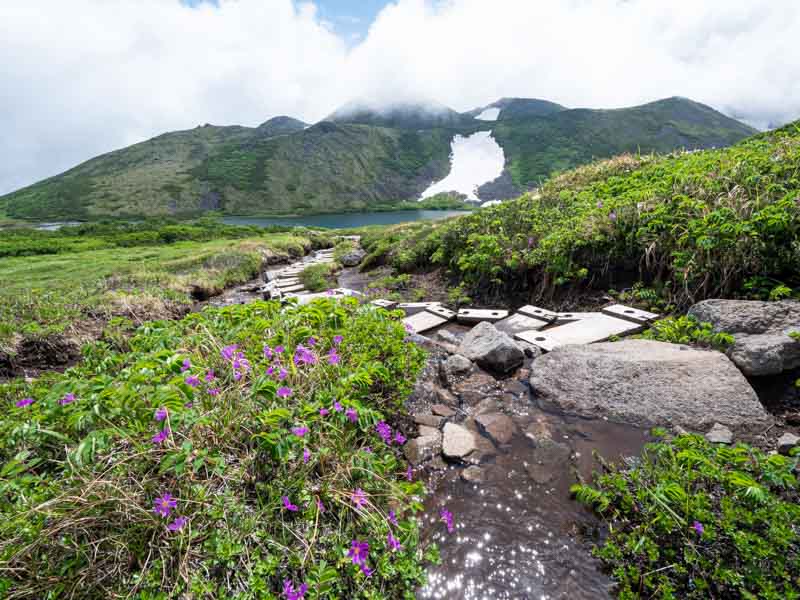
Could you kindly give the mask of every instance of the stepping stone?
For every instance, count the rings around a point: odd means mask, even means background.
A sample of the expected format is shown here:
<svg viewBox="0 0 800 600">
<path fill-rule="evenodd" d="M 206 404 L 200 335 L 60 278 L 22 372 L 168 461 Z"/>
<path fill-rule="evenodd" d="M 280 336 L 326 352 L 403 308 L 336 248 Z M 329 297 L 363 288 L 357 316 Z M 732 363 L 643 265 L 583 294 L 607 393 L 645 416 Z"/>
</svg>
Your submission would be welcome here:
<svg viewBox="0 0 800 600">
<path fill-rule="evenodd" d="M 642 325 L 600 314 L 598 316 L 573 322 L 550 329 L 545 332 L 533 331 L 526 331 L 515 334 L 516 338 L 536 346 L 547 352 L 559 347 L 572 344 L 588 344 L 607 340 L 613 336 L 632 334 L 643 330 Z"/>
<path fill-rule="evenodd" d="M 509 313 L 505 310 L 497 310 L 475 309 L 459 309 L 457 316 L 457 320 L 461 323 L 471 324 L 486 321 L 494 323 L 508 317 Z"/>
<path fill-rule="evenodd" d="M 385 309 L 390 310 L 396 307 L 398 303 L 397 302 L 383 299 L 376 299 L 370 303 L 374 305 Z"/>
<path fill-rule="evenodd" d="M 556 324 L 563 324 L 591 319 L 604 315 L 600 312 L 564 312 L 562 313 L 556 313 L 557 315 Z"/>
<path fill-rule="evenodd" d="M 364 296 L 361 292 L 348 288 L 336 288 L 332 290 L 334 296 L 346 296 L 351 297 Z"/>
<path fill-rule="evenodd" d="M 305 269 L 297 269 L 293 270 L 288 270 L 280 272 L 277 277 L 279 279 L 288 279 L 295 278 Z"/>
<path fill-rule="evenodd" d="M 441 306 L 441 302 L 419 302 L 415 303 L 400 303 L 397 308 L 403 309 L 406 313 L 407 316 L 411 316 L 415 314 L 423 311 L 430 307 L 437 306 Z"/>
<path fill-rule="evenodd" d="M 414 333 L 421 333 L 435 328 L 448 322 L 450 320 L 445 318 L 423 310 L 422 312 L 419 312 L 403 319 L 403 322 L 412 329 Z"/>
<path fill-rule="evenodd" d="M 631 321 L 635 323 L 646 324 L 658 319 L 660 315 L 626 306 L 617 304 L 601 309 L 602 313 L 611 316 Z"/>
<path fill-rule="evenodd" d="M 549 322 L 531 317 L 521 313 L 516 313 L 495 323 L 495 327 L 499 330 L 511 335 L 525 331 L 536 331 L 548 326 Z"/>
<path fill-rule="evenodd" d="M 526 305 L 518 309 L 517 313 L 529 317 L 544 321 L 548 323 L 555 322 L 558 316 L 557 313 L 538 307 L 530 305 Z"/>
<path fill-rule="evenodd" d="M 277 288 L 282 289 L 298 285 L 300 282 L 299 278 L 287 278 L 279 280 L 276 284 Z"/>
<path fill-rule="evenodd" d="M 442 306 L 439 305 L 426 308 L 425 311 L 438 316 L 446 319 L 451 320 L 456 317 L 456 313 Z"/>
<path fill-rule="evenodd" d="M 282 293 L 298 293 L 305 290 L 304 286 L 301 284 L 297 284 L 281 288 Z"/>
</svg>

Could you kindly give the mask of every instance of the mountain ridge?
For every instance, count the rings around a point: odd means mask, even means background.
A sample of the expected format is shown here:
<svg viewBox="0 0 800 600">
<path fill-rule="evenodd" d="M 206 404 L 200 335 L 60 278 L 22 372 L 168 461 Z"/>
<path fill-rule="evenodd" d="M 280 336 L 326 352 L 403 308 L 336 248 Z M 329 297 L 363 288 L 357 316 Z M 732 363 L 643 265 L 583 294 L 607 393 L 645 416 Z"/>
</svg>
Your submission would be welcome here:
<svg viewBox="0 0 800 600">
<path fill-rule="evenodd" d="M 478 188 L 482 200 L 509 198 L 535 186 L 552 173 L 623 152 L 665 152 L 680 148 L 699 148 L 732 144 L 756 131 L 704 105 L 675 96 L 634 107 L 614 109 L 569 108 L 541 99 L 503 98 L 488 106 L 500 109 L 496 122 L 474 119 L 477 109 L 461 114 L 441 104 L 397 103 L 379 111 L 354 101 L 334 111 L 327 119 L 311 125 L 287 116 L 271 118 L 257 127 L 204 125 L 188 130 L 165 133 L 140 143 L 89 159 L 65 172 L 0 197 L 0 211 L 13 218 L 33 220 L 194 214 L 215 210 L 231 214 L 289 214 L 362 210 L 387 206 L 418 197 L 431 183 L 447 176 L 451 142 L 454 136 L 489 130 L 506 155 L 506 165 L 501 177 Z"/>
</svg>

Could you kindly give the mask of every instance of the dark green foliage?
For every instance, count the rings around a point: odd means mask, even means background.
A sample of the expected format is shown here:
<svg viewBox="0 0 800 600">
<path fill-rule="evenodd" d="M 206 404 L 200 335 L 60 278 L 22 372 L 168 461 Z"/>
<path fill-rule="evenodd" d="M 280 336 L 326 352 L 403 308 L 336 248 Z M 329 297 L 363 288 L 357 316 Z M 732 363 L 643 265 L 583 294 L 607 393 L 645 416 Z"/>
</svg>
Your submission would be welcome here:
<svg viewBox="0 0 800 600">
<path fill-rule="evenodd" d="M 299 279 L 306 289 L 312 292 L 321 292 L 326 290 L 333 289 L 337 287 L 336 283 L 335 272 L 339 269 L 339 265 L 332 263 L 325 263 L 321 264 L 316 264 L 305 268 L 300 274 Z"/>
<path fill-rule="evenodd" d="M 722 351 L 727 350 L 735 341 L 733 335 L 722 332 L 714 332 L 711 323 L 699 322 L 692 316 L 683 316 L 679 317 L 668 317 L 655 322 L 650 329 L 641 334 L 640 338 L 679 344 L 689 344 L 712 348 Z"/>
<path fill-rule="evenodd" d="M 397 228 L 385 236 L 394 240 L 392 244 L 376 239 L 369 262 L 377 265 L 388 258 L 397 268 L 431 263 L 445 267 L 480 294 L 524 292 L 534 297 L 547 297 L 567 285 L 592 285 L 609 289 L 632 281 L 643 281 L 666 304 L 682 306 L 710 297 L 761 297 L 750 282 L 770 280 L 767 290 L 785 296 L 800 287 L 800 170 L 800 123 L 773 132 L 756 136 L 728 149 L 680 153 L 663 156 L 623 156 L 589 165 L 553 178 L 536 193 L 444 223 L 429 225 L 427 230 Z"/>
<path fill-rule="evenodd" d="M 352 599 L 413 598 L 415 588 L 424 577 L 423 560 L 434 555 L 419 544 L 419 522 L 411 518 L 421 508 L 422 484 L 405 481 L 406 465 L 397 446 L 384 445 L 375 432 L 375 424 L 400 410 L 425 359 L 422 350 L 405 343 L 405 328 L 391 314 L 347 301 L 320 300 L 308 306 L 287 309 L 276 303 L 258 303 L 193 314 L 180 321 L 146 323 L 117 352 L 110 345 L 116 334 L 86 348 L 84 365 L 26 383 L 20 379 L 0 387 L 4 414 L 0 430 L 0 586 L 15 598 L 45 600 L 60 598 L 180 598 L 262 600 L 280 597 L 284 579 L 310 585 L 306 598 Z M 289 372 L 282 382 L 268 375 L 264 345 L 287 347 L 281 361 Z M 353 539 L 369 542 L 369 579 L 345 556 Z M 239 380 L 233 376 L 234 363 L 221 357 L 221 348 L 234 343 L 253 365 Z M 317 363 L 295 366 L 291 353 L 314 335 Z M 178 500 L 168 519 L 153 513 L 153 501 L 167 491 Z M 165 527 L 178 515 L 189 518 L 183 529 L 174 533 Z M 334 401 L 358 412 L 355 423 L 333 408 Z M 358 509 L 350 497 L 356 488 L 364 491 L 368 504 Z M 171 432 L 160 445 L 150 441 L 154 434 L 167 426 Z M 395 553 L 386 546 L 390 531 L 403 547 Z M 326 357 L 335 346 L 340 363 L 331 365 Z M 158 423 L 153 416 L 158 408 L 166 408 L 167 418 Z M 276 395 L 281 384 L 292 388 L 289 398 Z M 35 399 L 29 407 L 14 406 L 25 396 Z M 389 524 L 388 510 L 396 511 L 399 526 Z M 290 430 L 302 425 L 309 429 L 302 438 Z M 283 497 L 299 508 L 295 512 L 285 509 Z M 67 393 L 76 394 L 73 403 L 60 403 Z M 189 375 L 199 378 L 196 388 L 186 384 Z M 211 368 L 217 378 L 208 383 L 204 378 Z"/>
<path fill-rule="evenodd" d="M 797 478 L 793 471 L 799 459 L 767 454 L 742 444 L 733 447 L 711 445 L 700 436 L 687 435 L 647 446 L 640 460 L 630 467 L 612 467 L 591 486 L 577 485 L 572 488 L 578 500 L 593 508 L 609 523 L 609 536 L 595 552 L 610 569 L 619 586 L 617 592 L 620 599 L 698 600 L 707 598 L 785 600 L 800 598 L 800 537 L 796 525 L 800 516 Z"/>
</svg>

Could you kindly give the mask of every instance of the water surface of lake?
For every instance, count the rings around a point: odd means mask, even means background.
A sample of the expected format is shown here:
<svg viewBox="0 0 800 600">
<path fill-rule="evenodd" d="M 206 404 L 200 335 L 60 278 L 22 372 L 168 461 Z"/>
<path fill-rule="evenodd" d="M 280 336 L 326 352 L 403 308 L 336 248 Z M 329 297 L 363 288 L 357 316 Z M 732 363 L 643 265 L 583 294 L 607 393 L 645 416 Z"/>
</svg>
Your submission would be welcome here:
<svg viewBox="0 0 800 600">
<path fill-rule="evenodd" d="M 301 216 L 295 217 L 257 217 L 235 216 L 224 217 L 223 221 L 230 225 L 255 225 L 265 227 L 271 225 L 298 226 L 329 228 L 351 228 L 372 225 L 386 225 L 423 220 L 437 220 L 460 215 L 468 214 L 468 211 L 445 210 L 406 210 L 408 211 L 345 213 Z"/>
</svg>

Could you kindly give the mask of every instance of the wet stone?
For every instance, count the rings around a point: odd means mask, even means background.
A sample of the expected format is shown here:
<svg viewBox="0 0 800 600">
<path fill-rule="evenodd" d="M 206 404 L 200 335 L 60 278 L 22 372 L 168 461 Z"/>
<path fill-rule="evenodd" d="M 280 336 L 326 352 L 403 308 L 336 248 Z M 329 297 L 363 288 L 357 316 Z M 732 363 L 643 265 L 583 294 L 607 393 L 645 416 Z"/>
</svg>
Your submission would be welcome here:
<svg viewBox="0 0 800 600">
<path fill-rule="evenodd" d="M 497 444 L 506 444 L 510 442 L 514 434 L 516 428 L 511 418 L 504 414 L 495 412 L 481 415 L 475 417 L 475 421 L 479 424 L 485 433 Z"/>
<path fill-rule="evenodd" d="M 535 444 L 543 440 L 553 440 L 553 432 L 551 426 L 545 422 L 534 422 L 526 429 L 525 434 L 526 437 Z"/>
<path fill-rule="evenodd" d="M 533 481 L 539 484 L 545 484 L 551 481 L 566 468 L 567 462 L 571 455 L 571 449 L 569 445 L 546 438 L 537 441 L 534 451 L 532 461 L 525 465 L 526 470 Z"/>
<path fill-rule="evenodd" d="M 445 374 L 449 377 L 464 375 L 470 372 L 473 368 L 473 364 L 470 360 L 463 356 L 456 353 L 455 355 L 451 356 L 445 361 L 444 366 Z"/>
<path fill-rule="evenodd" d="M 435 454 L 440 451 L 442 442 L 440 436 L 432 436 L 428 437 L 421 437 L 410 440 L 406 443 L 403 450 L 405 457 L 415 466 L 433 458 Z"/>
<path fill-rule="evenodd" d="M 730 444 L 733 442 L 733 434 L 730 429 L 718 423 L 715 423 L 711 430 L 705 435 L 707 441 L 711 443 Z"/>
<path fill-rule="evenodd" d="M 455 395 L 451 392 L 445 389 L 441 388 L 437 388 L 436 391 L 437 396 L 438 404 L 446 406 L 457 406 L 458 401 Z M 444 416 L 451 416 L 449 415 L 441 415 Z"/>
<path fill-rule="evenodd" d="M 499 404 L 496 398 L 492 397 L 488 397 L 483 399 L 477 404 L 472 412 L 476 416 L 489 413 L 497 412 L 499 408 Z"/>
<path fill-rule="evenodd" d="M 436 335 L 439 341 L 456 346 L 460 345 L 460 338 L 451 332 L 444 329 L 437 332 Z"/>
<path fill-rule="evenodd" d="M 449 406 L 441 404 L 436 404 L 432 406 L 432 412 L 436 415 L 447 418 L 455 415 L 456 411 Z"/>
<path fill-rule="evenodd" d="M 777 449 L 781 454 L 788 455 L 791 450 L 800 444 L 800 437 L 797 436 L 791 433 L 784 433 L 779 439 L 777 443 Z"/>
<path fill-rule="evenodd" d="M 447 458 L 462 458 L 476 450 L 475 435 L 470 431 L 464 427 L 453 423 L 446 423 L 443 432 L 442 452 Z"/>
<path fill-rule="evenodd" d="M 473 483 L 482 483 L 485 479 L 485 475 L 484 470 L 477 466 L 472 466 L 465 468 L 461 473 L 461 478 L 465 481 Z"/>
<path fill-rule="evenodd" d="M 413 416 L 413 419 L 416 424 L 438 429 L 441 425 L 444 419 L 440 416 L 436 416 L 431 414 L 419 414 Z"/>
<path fill-rule="evenodd" d="M 440 437 L 441 433 L 437 427 L 432 427 L 424 425 L 419 425 L 418 427 L 419 437 Z"/>
</svg>

